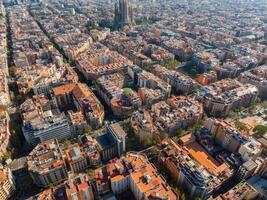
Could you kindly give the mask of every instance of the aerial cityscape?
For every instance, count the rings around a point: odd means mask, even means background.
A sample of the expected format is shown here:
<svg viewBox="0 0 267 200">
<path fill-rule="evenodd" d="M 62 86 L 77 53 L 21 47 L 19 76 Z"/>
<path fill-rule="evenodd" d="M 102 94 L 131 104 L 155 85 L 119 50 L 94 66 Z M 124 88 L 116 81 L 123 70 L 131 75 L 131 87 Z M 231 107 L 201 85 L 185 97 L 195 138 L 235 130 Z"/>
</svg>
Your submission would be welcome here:
<svg viewBox="0 0 267 200">
<path fill-rule="evenodd" d="M 0 200 L 267 200 L 267 0 L 0 0 Z"/>
</svg>

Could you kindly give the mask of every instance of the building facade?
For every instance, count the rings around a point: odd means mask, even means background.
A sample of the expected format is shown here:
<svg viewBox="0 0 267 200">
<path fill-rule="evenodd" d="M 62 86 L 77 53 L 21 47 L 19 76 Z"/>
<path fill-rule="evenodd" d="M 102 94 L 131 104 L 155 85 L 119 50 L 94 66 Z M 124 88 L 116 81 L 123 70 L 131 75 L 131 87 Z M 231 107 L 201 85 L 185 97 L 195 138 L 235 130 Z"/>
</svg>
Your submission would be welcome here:
<svg viewBox="0 0 267 200">
<path fill-rule="evenodd" d="M 34 183 L 38 186 L 43 187 L 47 187 L 53 184 L 58 184 L 62 182 L 67 179 L 68 175 L 67 174 L 67 168 L 61 151 L 58 144 L 57 140 L 51 140 L 40 144 L 35 147 L 32 151 L 27 158 L 28 171 Z"/>
<path fill-rule="evenodd" d="M 6 200 L 10 199 L 12 195 L 15 191 L 16 190 L 15 183 L 12 173 L 10 169 L 2 166 L 0 166 L 0 199 L 2 200 Z"/>
</svg>

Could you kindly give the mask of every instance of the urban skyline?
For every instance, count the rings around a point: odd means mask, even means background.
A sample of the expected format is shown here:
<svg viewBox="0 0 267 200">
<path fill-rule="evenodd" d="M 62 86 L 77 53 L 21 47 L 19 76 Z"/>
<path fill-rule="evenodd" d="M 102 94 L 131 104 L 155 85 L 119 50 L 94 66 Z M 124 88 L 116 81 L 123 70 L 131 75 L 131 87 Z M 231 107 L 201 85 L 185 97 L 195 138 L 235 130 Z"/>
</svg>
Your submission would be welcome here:
<svg viewBox="0 0 267 200">
<path fill-rule="evenodd" d="M 267 5 L 265 0 L 203 0 L 12 0 L 0 0 L 0 162 L 0 200 L 141 200 L 267 200 L 267 31 Z"/>
</svg>

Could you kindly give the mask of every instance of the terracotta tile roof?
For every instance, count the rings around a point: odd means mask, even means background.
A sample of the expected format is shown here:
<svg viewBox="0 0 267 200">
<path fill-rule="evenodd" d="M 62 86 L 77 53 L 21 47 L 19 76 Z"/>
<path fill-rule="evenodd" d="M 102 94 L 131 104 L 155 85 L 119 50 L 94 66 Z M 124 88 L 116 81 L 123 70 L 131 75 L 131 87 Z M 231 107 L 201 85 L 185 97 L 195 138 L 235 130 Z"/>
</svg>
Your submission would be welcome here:
<svg viewBox="0 0 267 200">
<path fill-rule="evenodd" d="M 5 175 L 3 170 L 0 170 L 0 184 L 4 181 Z"/>
<path fill-rule="evenodd" d="M 53 91 L 55 95 L 55 96 L 63 94 L 69 93 L 75 88 L 76 84 L 74 83 L 70 84 L 69 84 L 61 86 L 54 88 L 53 87 Z"/>
<path fill-rule="evenodd" d="M 78 185 L 78 190 L 81 191 L 85 189 L 89 188 L 89 186 L 87 182 L 84 182 Z"/>
<path fill-rule="evenodd" d="M 199 163 L 209 169 L 213 171 L 213 170 L 217 170 L 215 169 L 220 166 L 220 164 L 206 152 L 204 148 L 203 148 L 196 142 L 192 142 L 187 145 L 186 146 L 191 156 Z"/>
</svg>

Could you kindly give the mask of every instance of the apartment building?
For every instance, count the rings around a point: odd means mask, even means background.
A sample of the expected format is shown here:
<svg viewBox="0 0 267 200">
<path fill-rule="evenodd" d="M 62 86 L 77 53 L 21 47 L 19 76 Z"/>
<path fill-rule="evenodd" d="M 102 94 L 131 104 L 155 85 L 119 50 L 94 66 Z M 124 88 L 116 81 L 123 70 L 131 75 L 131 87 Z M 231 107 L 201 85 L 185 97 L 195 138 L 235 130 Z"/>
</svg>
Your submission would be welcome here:
<svg viewBox="0 0 267 200">
<path fill-rule="evenodd" d="M 165 101 L 161 101 L 153 105 L 150 110 L 146 109 L 134 112 L 131 119 L 131 125 L 135 133 L 138 137 L 142 139 L 146 136 L 151 138 L 157 134 L 164 133 L 169 133 L 171 134 L 176 132 L 180 128 L 186 128 L 196 123 L 202 116 L 203 112 L 203 108 L 202 104 L 192 98 L 187 97 L 183 96 L 173 96 Z"/>
<path fill-rule="evenodd" d="M 70 122 L 72 130 L 72 134 L 74 135 L 77 134 L 79 135 L 83 133 L 84 128 L 87 124 L 87 122 L 85 118 L 85 117 L 81 111 L 75 112 L 74 112 L 71 110 L 70 109 L 67 113 L 67 116 Z"/>
<path fill-rule="evenodd" d="M 9 119 L 10 121 L 8 113 L 5 111 L 1 111 L 0 109 L 0 149 L 2 153 L 6 152 L 8 146 L 9 146 L 10 138 L 9 123 Z"/>
<path fill-rule="evenodd" d="M 254 85 L 258 88 L 259 92 L 259 96 L 265 98 L 266 98 L 267 90 L 267 65 L 263 65 L 245 72 L 242 73 L 238 78 L 240 82 L 244 83 L 248 83 Z"/>
<path fill-rule="evenodd" d="M 87 135 L 83 135 L 79 136 L 79 143 L 82 147 L 85 154 L 88 166 L 93 167 L 99 166 L 101 163 L 101 157 L 99 144 L 97 142 L 95 138 L 94 140 L 91 136 Z"/>
<path fill-rule="evenodd" d="M 228 167 L 224 164 L 221 165 L 216 161 L 209 155 L 195 142 L 194 137 L 185 135 L 181 140 L 181 145 L 176 144 L 173 140 L 169 139 L 163 140 L 161 144 L 162 144 L 161 153 L 160 151 L 159 158 L 160 162 L 165 166 L 172 178 L 178 185 L 178 186 L 182 187 L 188 191 L 190 195 L 190 198 L 197 196 L 203 199 L 207 198 L 227 180 L 232 174 Z"/>
<path fill-rule="evenodd" d="M 84 52 L 89 49 L 93 42 L 93 39 L 89 36 L 85 34 L 81 33 L 74 33 L 72 34 L 66 34 L 64 35 L 62 34 L 55 37 L 55 41 L 61 50 L 63 50 L 63 51 L 67 58 L 71 61 L 75 61 L 76 57 L 80 54 Z"/>
<path fill-rule="evenodd" d="M 126 134 L 120 126 L 120 125 L 116 123 L 114 124 L 106 124 L 105 127 L 105 134 L 102 135 L 97 137 L 96 139 L 99 145 L 100 149 L 100 153 L 102 161 L 106 162 L 116 157 L 120 157 L 121 155 L 125 154 L 126 148 Z"/>
<path fill-rule="evenodd" d="M 85 174 L 79 174 L 79 175 L 73 178 L 70 178 L 64 183 L 65 187 L 65 193 L 67 197 L 67 200 L 74 200 L 72 199 L 81 200 L 93 200 L 95 199 L 92 187 L 92 185 L 89 180 L 88 176 Z"/>
<path fill-rule="evenodd" d="M 74 107 L 79 111 L 81 111 L 87 120 L 88 123 L 94 128 L 98 128 L 102 126 L 104 118 L 104 109 L 102 105 L 97 98 L 89 88 L 85 84 L 79 83 L 72 83 L 74 84 L 69 84 L 53 88 L 53 96 L 55 99 L 59 108 L 63 110 L 70 107 L 70 105 Z"/>
<path fill-rule="evenodd" d="M 214 139 L 216 143 L 220 144 L 223 147 L 231 152 L 238 152 L 241 145 L 245 148 L 248 141 L 238 130 L 233 127 L 227 122 L 223 120 L 213 118 L 209 118 L 205 123 L 204 127 L 210 132 Z M 244 150 L 242 150 L 242 151 L 246 151 Z"/>
<path fill-rule="evenodd" d="M 97 42 L 99 42 L 105 40 L 110 34 L 110 30 L 109 28 L 105 28 L 102 30 L 95 30 L 97 29 L 90 30 L 90 34 L 93 40 Z"/>
<path fill-rule="evenodd" d="M 120 194 L 130 189 L 136 199 L 139 200 L 143 199 L 147 200 L 152 199 L 162 199 L 175 200 L 177 199 L 176 195 L 171 188 L 167 183 L 163 177 L 159 174 L 154 166 L 148 160 L 146 156 L 140 153 L 136 153 L 132 152 L 134 153 L 129 153 L 124 157 L 115 160 L 106 166 L 95 170 L 96 183 L 97 189 L 99 193 L 103 193 L 111 191 L 116 195 Z"/>
<path fill-rule="evenodd" d="M 122 93 L 122 89 L 125 87 L 130 86 L 131 82 L 132 82 L 131 79 L 126 73 L 122 72 L 117 72 L 119 73 L 115 73 L 107 75 L 102 76 L 97 79 L 95 86 L 98 93 L 108 106 L 111 106 L 111 103 L 112 99 L 116 98 L 117 99 Z"/>
<path fill-rule="evenodd" d="M 239 76 L 242 71 L 242 67 L 238 64 L 232 61 L 228 61 L 224 63 L 223 64 L 223 65 L 216 66 L 215 69 L 215 70 L 217 74 L 218 79 L 233 78 L 237 78 L 235 77 Z"/>
<path fill-rule="evenodd" d="M 215 55 L 209 52 L 203 51 L 202 51 L 194 54 L 192 59 L 194 63 L 198 66 L 201 71 L 206 71 L 211 69 L 214 68 L 219 65 L 219 61 L 215 56 Z"/>
<path fill-rule="evenodd" d="M 121 94 L 115 98 L 111 100 L 111 108 L 113 112 L 115 115 L 116 116 L 123 119 L 131 116 L 132 112 L 140 107 L 141 107 L 142 103 L 141 99 L 137 92 L 130 88 L 123 88 Z"/>
<path fill-rule="evenodd" d="M 117 144 L 118 157 L 120 157 L 124 154 L 126 153 L 126 138 L 127 136 L 125 132 L 122 128 L 119 123 L 112 123 L 114 124 L 110 124 L 106 125 L 106 131 L 107 133 L 112 135 L 115 139 Z"/>
<path fill-rule="evenodd" d="M 115 51 L 111 51 L 106 47 L 97 43 L 95 45 L 85 52 L 80 54 L 76 60 L 77 66 L 77 67 L 83 74 L 86 78 L 88 80 L 95 80 L 101 76 L 103 75 L 110 74 L 120 71 L 127 68 L 127 66 L 131 66 L 133 63 L 129 60 Z"/>
<path fill-rule="evenodd" d="M 239 167 L 237 173 L 236 178 L 238 178 L 238 180 L 245 180 L 253 176 L 258 175 L 262 175 L 264 178 L 264 174 L 266 177 L 266 160 L 264 157 L 260 156 L 259 157 L 252 159 L 249 160 L 245 162 L 241 165 Z"/>
<path fill-rule="evenodd" d="M 129 66 L 126 71 L 103 76 L 97 79 L 96 86 L 97 90 L 100 95 L 111 108 L 113 112 L 117 117 L 122 118 L 126 118 L 130 116 L 133 111 L 144 105 L 149 107 L 155 103 L 162 100 L 166 100 L 170 96 L 171 90 L 171 85 L 151 73 L 144 71 L 140 67 L 136 66 Z M 136 87 L 138 88 L 138 93 L 131 89 Z"/>
<path fill-rule="evenodd" d="M 46 200 L 55 200 L 59 199 L 72 200 L 74 199 L 79 200 L 94 200 L 95 198 L 92 187 L 92 185 L 87 175 L 82 173 L 80 174 L 75 176 L 74 174 L 70 174 L 67 180 L 60 185 L 51 187 L 51 188 L 45 190 L 31 198 L 31 199 Z"/>
<path fill-rule="evenodd" d="M 171 85 L 149 72 L 143 70 L 142 72 L 137 72 L 137 86 L 139 87 L 138 92 L 139 95 L 144 105 L 150 107 L 154 104 L 160 101 L 165 100 L 170 97 L 171 91 Z M 133 72 L 133 73 L 135 77 L 136 72 Z M 129 68 L 128 71 L 130 70 L 131 71 Z"/>
<path fill-rule="evenodd" d="M 56 139 L 61 140 L 72 137 L 71 127 L 69 121 L 64 113 L 60 113 L 57 108 L 53 101 L 49 100 L 43 95 L 35 95 L 32 99 L 28 99 L 22 103 L 20 108 L 23 121 L 23 125 L 22 130 L 25 138 L 27 142 L 31 145 L 36 145 L 37 143 L 46 141 L 52 139 Z"/>
<path fill-rule="evenodd" d="M 243 84 L 233 79 L 224 79 L 213 83 L 208 86 L 202 87 L 198 95 L 198 99 L 202 101 L 205 109 L 209 112 L 210 115 L 217 116 L 227 115 L 231 110 L 238 109 L 242 107 L 247 107 L 253 103 L 256 99 L 258 95 L 258 90 L 256 86 L 249 84 Z"/>
<path fill-rule="evenodd" d="M 3 200 L 7 200 L 11 198 L 15 191 L 16 190 L 15 183 L 12 173 L 10 169 L 1 165 L 0 168 L 0 199 Z"/>
<path fill-rule="evenodd" d="M 68 168 L 69 168 L 69 170 L 76 174 L 78 173 L 85 172 L 88 166 L 86 158 L 86 154 L 84 151 L 84 149 L 77 144 L 73 145 L 72 145 L 63 150 L 63 158 L 64 158 Z"/>
<path fill-rule="evenodd" d="M 159 65 L 155 65 L 153 69 L 153 73 L 160 78 L 170 84 L 176 93 L 188 94 L 194 92 L 198 87 L 198 85 L 196 81 L 189 77 L 181 73 L 174 70 L 169 70 Z"/>
<path fill-rule="evenodd" d="M 101 77 L 97 79 L 95 86 L 99 95 L 100 95 L 111 108 L 115 116 L 119 118 L 125 118 L 129 117 L 134 110 L 141 106 L 142 103 L 140 98 L 138 94 L 132 89 L 131 88 L 133 85 L 133 79 L 125 72 L 117 72 L 119 73 L 115 73 L 107 75 L 101 76 Z"/>
<path fill-rule="evenodd" d="M 172 53 L 161 47 L 153 44 L 145 44 L 141 47 L 141 51 L 139 50 L 140 52 L 151 59 L 153 64 L 164 64 L 174 60 L 175 56 Z"/>
<path fill-rule="evenodd" d="M 202 85 L 203 86 L 205 86 L 213 83 L 217 81 L 217 75 L 215 71 L 209 71 L 211 72 L 206 72 L 202 74 L 201 74 L 197 77 L 196 81 Z"/>
<path fill-rule="evenodd" d="M 162 42 L 162 47 L 163 47 L 175 55 L 179 60 L 184 61 L 190 60 L 193 56 L 195 52 L 192 42 L 191 42 L 185 38 L 185 39 L 178 40 L 176 39 L 169 39 Z"/>
<path fill-rule="evenodd" d="M 233 199 L 237 200 L 248 199 L 254 199 L 258 197 L 259 197 L 257 190 L 247 183 L 246 182 L 239 184 L 232 188 L 228 191 L 225 193 L 220 195 L 213 200 L 226 200 Z"/>
<path fill-rule="evenodd" d="M 31 152 L 28 156 L 27 159 L 28 170 L 31 177 L 34 183 L 35 184 L 41 187 L 47 187 L 52 184 L 57 184 L 62 182 L 67 179 L 68 175 L 67 174 L 67 168 L 61 151 L 58 144 L 57 139 L 53 140 L 47 141 L 37 145 Z"/>
<path fill-rule="evenodd" d="M 249 160 L 252 159 L 254 160 L 255 159 L 261 154 L 262 150 L 262 148 L 260 142 L 259 142 L 252 137 L 249 137 L 246 143 L 245 144 L 241 144 L 240 149 L 239 147 L 238 154 L 239 152 L 244 162 Z"/>
<path fill-rule="evenodd" d="M 140 110 L 142 111 L 138 111 L 134 112 L 131 118 L 131 126 L 135 134 L 138 138 L 140 141 L 144 141 L 145 138 L 149 138 L 158 137 L 160 134 L 159 130 L 157 128 L 154 123 L 152 116 L 150 114 L 149 110 Z"/>
</svg>

